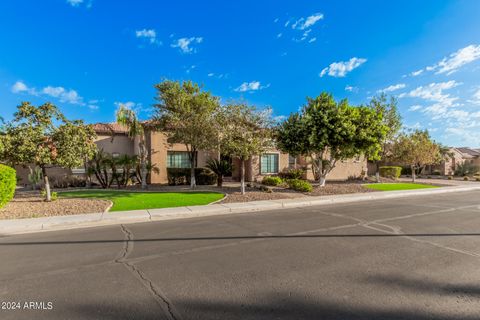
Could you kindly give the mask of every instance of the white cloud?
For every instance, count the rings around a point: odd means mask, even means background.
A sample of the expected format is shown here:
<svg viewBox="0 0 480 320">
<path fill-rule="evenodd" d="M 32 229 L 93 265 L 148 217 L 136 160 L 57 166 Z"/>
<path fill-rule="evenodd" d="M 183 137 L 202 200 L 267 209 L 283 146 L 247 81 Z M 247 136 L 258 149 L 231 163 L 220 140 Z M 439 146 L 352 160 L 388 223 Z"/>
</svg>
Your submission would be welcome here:
<svg viewBox="0 0 480 320">
<path fill-rule="evenodd" d="M 241 92 L 250 92 L 257 91 L 262 89 L 267 88 L 270 86 L 269 84 L 265 86 L 261 86 L 261 83 L 258 81 L 254 81 L 250 82 L 245 82 L 235 89 L 234 90 L 234 91 Z"/>
<path fill-rule="evenodd" d="M 42 93 L 49 96 L 56 98 L 58 98 L 60 102 L 66 102 L 71 104 L 86 105 L 83 103 L 83 99 L 77 92 L 77 91 L 71 89 L 69 90 L 64 89 L 66 88 L 60 87 L 56 87 L 48 86 L 44 88 L 43 88 L 41 92 Z"/>
<path fill-rule="evenodd" d="M 279 21 L 279 18 L 275 18 L 273 22 L 276 23 Z"/>
<path fill-rule="evenodd" d="M 73 7 L 80 7 L 82 5 L 86 5 L 84 6 L 88 9 L 92 7 L 92 4 L 93 0 L 87 0 L 89 1 L 81 0 L 66 0 L 66 4 L 67 3 Z"/>
<path fill-rule="evenodd" d="M 419 70 L 411 72 L 410 75 L 414 77 L 419 75 L 423 73 L 424 71 L 423 69 L 419 69 Z"/>
<path fill-rule="evenodd" d="M 345 77 L 347 73 L 351 72 L 353 70 L 361 65 L 367 61 L 367 59 L 354 57 L 348 61 L 336 62 L 332 63 L 327 67 L 322 70 L 319 76 L 322 77 L 326 75 L 327 73 L 329 76 L 336 77 Z"/>
<path fill-rule="evenodd" d="M 317 40 L 316 37 L 311 38 L 308 42 L 308 43 L 312 43 L 316 41 Z"/>
<path fill-rule="evenodd" d="M 401 89 L 405 88 L 407 86 L 403 83 L 398 83 L 400 84 L 392 85 L 391 85 L 383 89 L 376 91 L 379 92 L 392 92 Z"/>
<path fill-rule="evenodd" d="M 74 7 L 76 7 L 83 3 L 85 1 L 83 0 L 66 0 L 67 3 Z"/>
<path fill-rule="evenodd" d="M 60 102 L 84 106 L 88 106 L 89 108 L 93 108 L 89 105 L 95 106 L 98 102 L 98 100 L 91 100 L 86 104 L 83 97 L 79 95 L 77 91 L 72 89 L 65 89 L 64 87 L 60 86 L 55 87 L 51 86 L 47 86 L 41 89 L 37 90 L 36 88 L 27 86 L 23 81 L 17 81 L 11 88 L 12 93 L 26 93 L 34 96 L 47 97 L 57 98 Z"/>
<path fill-rule="evenodd" d="M 198 44 L 203 42 L 203 38 L 201 37 L 192 37 L 188 38 L 180 38 L 175 41 L 171 44 L 171 47 L 175 48 L 179 48 L 179 50 L 183 53 L 191 53 L 196 52 L 196 49 L 191 47 L 192 44 Z"/>
<path fill-rule="evenodd" d="M 451 89 L 461 84 L 461 83 L 452 80 L 447 82 L 433 83 L 426 86 L 421 86 L 407 93 L 403 93 L 399 95 L 400 98 L 407 97 L 416 98 L 420 98 L 426 100 L 437 102 L 444 106 L 452 106 L 454 101 L 458 100 L 458 97 L 453 97 L 449 94 L 444 93 L 445 90 Z"/>
<path fill-rule="evenodd" d="M 318 21 L 323 19 L 324 15 L 320 13 L 316 13 L 312 15 L 311 15 L 306 18 L 301 18 L 295 21 L 292 25 L 292 29 L 303 30 L 304 30 L 315 25 Z M 284 25 L 288 27 L 288 24 Z"/>
<path fill-rule="evenodd" d="M 123 106 L 129 109 L 134 109 L 137 105 L 137 103 L 131 101 L 128 101 L 124 102 L 114 102 L 114 105 L 117 107 Z"/>
<path fill-rule="evenodd" d="M 476 92 L 474 92 L 473 96 L 472 94 L 472 99 L 466 101 L 468 101 L 468 102 L 476 105 L 480 105 L 480 88 L 478 88 Z"/>
<path fill-rule="evenodd" d="M 408 111 L 416 111 L 421 109 L 423 107 L 420 105 L 413 105 L 409 107 Z"/>
<path fill-rule="evenodd" d="M 278 123 L 283 121 L 287 119 L 288 117 L 285 115 L 277 115 L 279 116 L 274 116 L 272 120 L 274 121 L 272 122 Z"/>
<path fill-rule="evenodd" d="M 357 93 L 355 92 L 358 92 L 359 88 L 354 86 L 346 85 L 345 87 L 345 91 L 353 92 Z"/>
<path fill-rule="evenodd" d="M 456 127 L 448 127 L 445 129 L 445 133 L 446 137 L 452 138 L 451 137 L 459 139 L 461 141 L 462 145 L 467 145 L 474 146 L 478 147 L 480 143 L 480 135 L 479 131 L 466 128 Z"/>
<path fill-rule="evenodd" d="M 433 67 L 436 71 L 437 75 L 438 74 L 446 73 L 448 75 L 458 71 L 458 69 L 464 65 L 474 61 L 480 58 L 480 45 L 470 45 L 461 49 L 460 49 L 453 53 L 448 57 L 443 58 L 442 60 Z"/>
<path fill-rule="evenodd" d="M 22 81 L 18 81 L 11 87 L 11 91 L 14 93 L 26 92 L 30 90 L 27 85 L 23 82 Z"/>
<path fill-rule="evenodd" d="M 283 34 L 282 33 L 278 33 L 276 37 L 279 38 L 281 38 Z"/>
<path fill-rule="evenodd" d="M 143 29 L 141 30 L 137 30 L 136 29 L 135 34 L 137 38 L 142 38 L 148 41 L 152 44 L 161 44 L 161 41 L 158 41 L 156 31 L 153 29 Z"/>
</svg>

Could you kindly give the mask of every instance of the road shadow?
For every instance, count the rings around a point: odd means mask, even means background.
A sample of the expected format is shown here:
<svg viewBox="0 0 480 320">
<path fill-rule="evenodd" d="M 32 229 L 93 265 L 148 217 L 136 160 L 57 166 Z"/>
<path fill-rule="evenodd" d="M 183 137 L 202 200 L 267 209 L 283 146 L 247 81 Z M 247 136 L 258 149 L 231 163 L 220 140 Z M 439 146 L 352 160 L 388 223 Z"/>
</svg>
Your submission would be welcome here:
<svg viewBox="0 0 480 320">
<path fill-rule="evenodd" d="M 436 319 L 451 320 L 478 320 L 478 315 L 471 315 L 467 313 L 456 315 L 443 314 L 429 310 L 420 310 L 414 311 L 407 305 L 390 306 L 380 305 L 376 306 L 374 301 L 366 306 L 362 306 L 346 304 L 337 304 L 309 297 L 308 300 L 291 294 L 273 293 L 269 296 L 257 297 L 250 297 L 255 303 L 228 301 L 202 300 L 185 298 L 173 303 L 180 314 L 179 318 L 183 320 L 190 319 L 247 320 L 253 319 L 282 320 L 296 320 L 300 319 L 323 320 L 428 320 Z M 164 319 L 164 315 L 158 314 L 156 316 L 147 310 L 135 313 L 133 318 L 130 309 L 120 305 L 107 305 L 85 304 L 72 306 L 68 312 L 81 318 L 114 320 L 123 319 Z"/>
<path fill-rule="evenodd" d="M 363 280 L 367 283 L 372 283 L 381 285 L 384 287 L 395 289 L 405 289 L 417 293 L 421 293 L 441 295 L 462 296 L 470 296 L 476 299 L 480 298 L 480 286 L 471 284 L 456 284 L 444 283 L 423 278 L 420 279 L 416 278 L 410 278 L 398 275 L 375 275 L 373 276 L 368 276 Z M 480 317 L 480 309 L 479 311 L 479 319 Z"/>
<path fill-rule="evenodd" d="M 288 239 L 307 239 L 350 238 L 395 238 L 406 237 L 404 236 L 421 238 L 428 237 L 479 237 L 480 233 L 414 233 L 394 234 L 381 233 L 377 234 L 325 234 L 293 235 L 259 235 L 237 236 L 218 236 L 196 237 L 174 237 L 133 239 L 128 241 L 135 243 L 162 242 L 200 241 L 229 240 L 243 240 L 266 239 L 277 239 L 281 240 Z M 39 245 L 63 245 L 86 244 L 113 243 L 120 243 L 125 241 L 125 239 L 104 239 L 102 240 L 71 240 L 49 241 L 26 241 L 4 242 L 0 242 L 0 246 L 16 246 Z M 7 237 L 2 239 L 11 239 Z"/>
</svg>

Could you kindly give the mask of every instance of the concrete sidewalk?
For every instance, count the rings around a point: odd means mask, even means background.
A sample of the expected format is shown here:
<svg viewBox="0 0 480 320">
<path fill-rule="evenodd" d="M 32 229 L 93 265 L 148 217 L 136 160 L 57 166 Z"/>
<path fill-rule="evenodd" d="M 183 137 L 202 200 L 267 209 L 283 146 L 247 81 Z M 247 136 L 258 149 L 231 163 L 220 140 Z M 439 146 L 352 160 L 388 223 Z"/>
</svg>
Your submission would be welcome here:
<svg viewBox="0 0 480 320">
<path fill-rule="evenodd" d="M 240 213 L 312 206 L 332 204 L 378 200 L 406 197 L 416 197 L 426 195 L 480 190 L 480 184 L 443 187 L 436 189 L 425 189 L 398 191 L 364 193 L 311 197 L 307 196 L 301 198 L 260 201 L 255 201 L 239 203 L 213 204 L 209 205 L 155 209 L 100 213 L 48 217 L 24 219 L 0 220 L 0 236 L 55 230 L 60 230 L 130 223 L 136 223 L 154 221 L 179 219 L 217 215 Z"/>
</svg>

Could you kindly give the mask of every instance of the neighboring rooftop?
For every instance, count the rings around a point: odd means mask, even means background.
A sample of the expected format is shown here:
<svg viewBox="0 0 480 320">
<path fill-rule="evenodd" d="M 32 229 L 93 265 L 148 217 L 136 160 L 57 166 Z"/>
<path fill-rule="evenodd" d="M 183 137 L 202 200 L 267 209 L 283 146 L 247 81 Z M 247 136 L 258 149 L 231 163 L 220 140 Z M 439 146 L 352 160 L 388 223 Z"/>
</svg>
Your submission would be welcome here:
<svg viewBox="0 0 480 320">
<path fill-rule="evenodd" d="M 124 134 L 128 132 L 127 127 L 119 124 L 117 123 L 96 123 L 92 125 L 96 133 L 102 133 L 113 134 L 111 133 L 120 134 Z"/>
<path fill-rule="evenodd" d="M 480 151 L 477 149 L 473 149 L 466 147 L 460 147 L 455 149 L 459 150 L 458 151 L 462 153 L 473 157 L 480 156 Z"/>
</svg>

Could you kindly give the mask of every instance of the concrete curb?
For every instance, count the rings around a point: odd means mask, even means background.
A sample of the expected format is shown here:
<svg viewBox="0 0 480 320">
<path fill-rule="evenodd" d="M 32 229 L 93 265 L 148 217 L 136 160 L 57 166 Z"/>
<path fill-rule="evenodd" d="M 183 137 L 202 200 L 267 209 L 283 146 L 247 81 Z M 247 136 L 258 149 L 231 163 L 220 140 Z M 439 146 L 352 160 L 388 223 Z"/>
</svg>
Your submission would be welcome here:
<svg viewBox="0 0 480 320">
<path fill-rule="evenodd" d="M 27 233 L 100 226 L 115 225 L 126 223 L 133 223 L 179 219 L 239 213 L 255 212 L 279 209 L 298 208 L 312 206 L 367 201 L 439 194 L 480 190 L 480 186 L 454 186 L 452 187 L 443 187 L 436 189 L 428 189 L 350 194 L 273 200 L 255 201 L 240 203 L 213 204 L 198 206 L 127 211 L 107 213 L 98 213 L 24 219 L 0 220 L 0 236 Z"/>
</svg>

